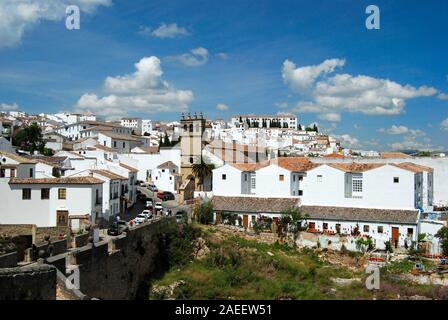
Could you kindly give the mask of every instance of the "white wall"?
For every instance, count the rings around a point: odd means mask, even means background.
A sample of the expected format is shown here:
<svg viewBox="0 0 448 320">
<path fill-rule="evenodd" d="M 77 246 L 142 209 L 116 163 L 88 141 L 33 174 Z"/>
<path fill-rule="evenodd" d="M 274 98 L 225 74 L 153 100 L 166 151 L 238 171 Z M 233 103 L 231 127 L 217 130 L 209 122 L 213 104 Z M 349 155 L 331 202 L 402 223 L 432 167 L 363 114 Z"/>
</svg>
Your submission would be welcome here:
<svg viewBox="0 0 448 320">
<path fill-rule="evenodd" d="M 256 171 L 256 184 L 255 195 L 259 196 L 276 197 L 287 197 L 291 196 L 291 172 L 274 164 L 260 169 Z M 283 175 L 283 181 L 280 181 L 280 175 Z"/>
<path fill-rule="evenodd" d="M 322 165 L 307 172 L 302 184 L 303 195 L 302 197 L 302 204 L 307 205 L 330 206 L 372 208 L 397 209 L 414 209 L 414 173 L 391 166 L 385 166 L 363 172 L 363 193 L 361 198 L 345 198 L 345 177 L 344 172 L 326 165 Z M 399 177 L 399 183 L 394 185 L 393 181 L 393 177 Z M 318 175 L 322 175 L 321 182 L 318 182 Z"/>
<path fill-rule="evenodd" d="M 434 176 L 433 197 L 434 205 L 443 206 L 448 204 L 448 183 L 446 183 L 448 180 L 448 157 L 414 157 L 416 158 L 379 159 L 381 158 L 367 159 L 356 159 L 356 163 L 395 163 L 410 162 L 421 165 L 430 167 L 434 169 Z M 318 163 L 333 162 L 353 162 L 353 159 L 337 159 L 315 158 L 310 158 L 310 161 Z"/>
<path fill-rule="evenodd" d="M 96 215 L 95 194 L 95 190 L 98 189 L 100 195 L 102 190 L 102 185 L 71 185 L 63 184 L 57 185 L 37 184 L 11 185 L 7 184 L 9 179 L 0 179 L 0 193 L 4 199 L 0 213 L 0 224 L 35 224 L 39 227 L 52 227 L 56 226 L 56 214 L 57 210 L 69 210 L 69 215 L 82 215 L 87 214 Z M 31 200 L 22 200 L 22 188 L 31 188 Z M 50 188 L 50 199 L 41 199 L 41 188 Z M 66 188 L 66 200 L 58 200 L 58 188 Z"/>
<path fill-rule="evenodd" d="M 241 171 L 228 164 L 213 170 L 213 194 L 221 196 L 237 196 L 241 195 Z M 226 175 L 226 179 L 224 181 L 222 178 L 223 173 Z"/>
</svg>

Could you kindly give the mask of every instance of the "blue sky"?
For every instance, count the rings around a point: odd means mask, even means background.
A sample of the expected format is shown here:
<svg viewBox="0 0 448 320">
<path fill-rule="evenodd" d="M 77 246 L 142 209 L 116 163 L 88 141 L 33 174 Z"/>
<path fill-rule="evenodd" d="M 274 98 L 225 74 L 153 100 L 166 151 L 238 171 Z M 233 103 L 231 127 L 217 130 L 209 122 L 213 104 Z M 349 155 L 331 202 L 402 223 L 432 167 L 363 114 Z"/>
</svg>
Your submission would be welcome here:
<svg viewBox="0 0 448 320">
<path fill-rule="evenodd" d="M 93 0 L 89 7 L 81 3 L 81 29 L 69 31 L 65 28 L 64 5 L 80 2 L 62 0 L 52 1 L 61 4 L 48 7 L 31 6 L 51 1 L 20 0 L 29 10 L 18 9 L 17 1 L 5 0 L 0 3 L 0 104 L 4 110 L 15 107 L 30 113 L 53 112 L 64 110 L 92 111 L 110 117 L 134 115 L 157 120 L 176 120 L 182 110 L 203 111 L 208 118 L 227 118 L 236 113 L 263 113 L 294 112 L 305 125 L 316 121 L 321 128 L 340 138 L 346 145 L 365 149 L 448 148 L 448 107 L 448 44 L 446 37 L 448 26 L 448 3 L 444 1 L 352 1 L 346 0 L 296 1 L 155 1 Z M 365 26 L 365 9 L 371 3 L 380 8 L 381 30 L 367 30 Z"/>
</svg>

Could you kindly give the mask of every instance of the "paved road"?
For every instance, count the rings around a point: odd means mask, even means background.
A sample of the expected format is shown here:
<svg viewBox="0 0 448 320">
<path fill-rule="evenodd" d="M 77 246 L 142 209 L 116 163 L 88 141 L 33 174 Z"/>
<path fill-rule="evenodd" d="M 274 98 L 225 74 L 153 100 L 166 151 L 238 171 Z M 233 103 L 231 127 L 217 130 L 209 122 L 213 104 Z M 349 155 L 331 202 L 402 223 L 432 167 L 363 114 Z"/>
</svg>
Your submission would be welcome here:
<svg viewBox="0 0 448 320">
<path fill-rule="evenodd" d="M 175 195 L 176 199 L 174 200 L 163 201 L 162 204 L 164 211 L 171 210 L 173 214 L 174 214 L 180 211 L 185 211 L 189 213 L 191 211 L 190 207 L 183 205 L 178 202 L 179 197 L 177 194 Z M 153 192 L 146 188 L 142 187 L 137 187 L 141 192 L 147 196 L 147 197 L 152 198 L 154 203 L 161 200 L 157 198 L 156 193 Z M 142 202 L 144 201 L 139 201 Z"/>
</svg>

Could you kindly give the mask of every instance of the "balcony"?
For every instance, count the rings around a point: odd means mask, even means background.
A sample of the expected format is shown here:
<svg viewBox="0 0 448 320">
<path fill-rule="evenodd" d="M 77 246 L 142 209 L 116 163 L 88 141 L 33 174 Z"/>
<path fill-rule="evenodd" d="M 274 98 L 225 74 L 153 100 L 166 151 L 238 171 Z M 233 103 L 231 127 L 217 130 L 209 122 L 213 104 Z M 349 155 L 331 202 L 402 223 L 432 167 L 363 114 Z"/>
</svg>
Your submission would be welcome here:
<svg viewBox="0 0 448 320">
<path fill-rule="evenodd" d="M 95 205 L 102 205 L 103 202 L 101 197 L 97 197 L 99 198 L 96 198 Z"/>
</svg>

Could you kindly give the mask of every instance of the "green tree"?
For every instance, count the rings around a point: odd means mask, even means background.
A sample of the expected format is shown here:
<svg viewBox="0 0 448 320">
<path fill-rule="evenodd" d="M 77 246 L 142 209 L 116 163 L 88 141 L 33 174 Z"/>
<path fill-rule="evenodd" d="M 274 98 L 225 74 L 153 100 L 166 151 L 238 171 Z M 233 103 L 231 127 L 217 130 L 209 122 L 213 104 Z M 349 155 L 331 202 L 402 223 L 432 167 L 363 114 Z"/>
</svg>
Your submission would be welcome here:
<svg viewBox="0 0 448 320">
<path fill-rule="evenodd" d="M 293 235 L 294 244 L 293 242 L 294 248 L 296 245 L 296 241 L 301 231 L 306 229 L 302 222 L 309 216 L 307 214 L 303 215 L 299 209 L 295 207 L 290 208 L 281 212 L 281 215 L 279 229 L 279 233 L 283 236 L 289 233 Z"/>
<path fill-rule="evenodd" d="M 199 223 L 208 225 L 213 223 L 213 205 L 212 201 L 208 201 L 201 204 L 197 210 L 196 216 Z"/>
<path fill-rule="evenodd" d="M 203 187 L 204 179 L 209 176 L 212 175 L 212 170 L 216 167 L 212 164 L 207 163 L 202 159 L 204 158 L 200 157 L 200 161 L 196 161 L 192 166 L 192 172 L 197 179 L 198 177 L 198 184 L 200 185 L 201 189 L 203 191 Z"/>
<path fill-rule="evenodd" d="M 447 226 L 443 226 L 436 234 L 435 237 L 439 238 L 441 243 L 442 251 L 443 249 L 443 254 L 444 256 L 448 256 L 448 228 Z"/>
<path fill-rule="evenodd" d="M 13 137 L 13 144 L 23 149 L 32 153 L 35 151 L 39 151 L 40 153 L 44 152 L 45 145 L 45 141 L 43 139 L 42 131 L 40 127 L 39 127 L 37 123 L 32 123 L 32 124 L 23 128 L 18 130 Z"/>
<path fill-rule="evenodd" d="M 167 134 L 168 133 L 165 133 L 163 143 L 164 146 L 170 146 L 171 144 L 171 143 Z"/>
</svg>

